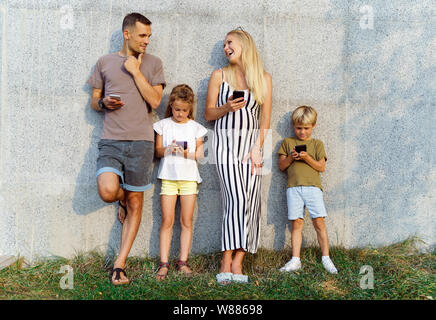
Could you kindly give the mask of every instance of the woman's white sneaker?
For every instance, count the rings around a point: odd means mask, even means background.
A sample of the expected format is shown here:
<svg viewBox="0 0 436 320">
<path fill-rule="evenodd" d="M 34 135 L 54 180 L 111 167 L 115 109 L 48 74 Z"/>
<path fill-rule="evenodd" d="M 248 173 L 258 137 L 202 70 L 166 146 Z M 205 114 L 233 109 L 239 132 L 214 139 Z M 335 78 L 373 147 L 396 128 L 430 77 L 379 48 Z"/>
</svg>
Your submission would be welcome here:
<svg viewBox="0 0 436 320">
<path fill-rule="evenodd" d="M 280 269 L 281 272 L 293 272 L 298 270 L 301 269 L 301 262 L 299 258 L 294 257 L 289 261 L 281 268 Z"/>
</svg>

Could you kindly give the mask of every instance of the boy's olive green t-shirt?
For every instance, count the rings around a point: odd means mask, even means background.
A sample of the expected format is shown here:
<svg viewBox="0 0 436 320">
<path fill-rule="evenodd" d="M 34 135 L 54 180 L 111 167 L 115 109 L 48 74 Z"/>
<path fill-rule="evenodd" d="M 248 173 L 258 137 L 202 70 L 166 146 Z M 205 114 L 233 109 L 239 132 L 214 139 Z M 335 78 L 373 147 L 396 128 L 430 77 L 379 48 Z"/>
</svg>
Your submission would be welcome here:
<svg viewBox="0 0 436 320">
<path fill-rule="evenodd" d="M 322 190 L 320 174 L 303 160 L 294 160 L 287 169 L 288 181 L 287 188 L 299 186 L 314 186 L 318 187 Z M 294 147 L 297 145 L 306 145 L 307 151 L 306 151 L 314 160 L 318 161 L 325 157 L 327 161 L 327 157 L 324 148 L 323 142 L 317 139 L 312 139 L 303 141 L 293 137 L 284 139 L 278 152 L 279 155 L 289 155 Z"/>
</svg>

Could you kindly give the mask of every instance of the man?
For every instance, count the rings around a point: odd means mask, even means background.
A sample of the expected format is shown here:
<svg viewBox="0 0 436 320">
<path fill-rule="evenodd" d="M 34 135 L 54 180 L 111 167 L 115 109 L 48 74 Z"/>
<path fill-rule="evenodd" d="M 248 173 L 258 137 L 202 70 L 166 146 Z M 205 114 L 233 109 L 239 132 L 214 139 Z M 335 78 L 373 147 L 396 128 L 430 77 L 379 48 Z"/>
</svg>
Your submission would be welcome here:
<svg viewBox="0 0 436 320">
<path fill-rule="evenodd" d="M 154 136 L 151 109 L 156 109 L 160 104 L 163 90 L 166 84 L 164 79 L 162 63 L 159 58 L 145 53 L 151 36 L 151 21 L 139 13 L 131 13 L 124 18 L 122 27 L 123 35 L 123 46 L 120 52 L 105 55 L 98 60 L 88 82 L 92 88 L 91 109 L 104 112 L 103 129 L 101 139 L 98 145 L 99 151 L 97 162 L 97 182 L 99 195 L 103 201 L 110 203 L 119 201 L 118 218 L 123 225 L 121 239 L 120 250 L 114 264 L 112 275 L 112 284 L 117 285 L 129 283 L 125 270 L 125 263 L 138 231 L 142 215 L 143 199 L 143 192 L 151 188 L 152 163 L 154 151 Z"/>
</svg>

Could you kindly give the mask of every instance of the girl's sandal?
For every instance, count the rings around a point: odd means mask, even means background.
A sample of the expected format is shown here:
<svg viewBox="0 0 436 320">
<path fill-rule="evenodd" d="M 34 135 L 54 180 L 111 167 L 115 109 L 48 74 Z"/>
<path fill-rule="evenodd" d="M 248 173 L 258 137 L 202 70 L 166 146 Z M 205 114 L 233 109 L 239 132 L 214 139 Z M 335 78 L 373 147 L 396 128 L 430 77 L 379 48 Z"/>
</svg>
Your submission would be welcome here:
<svg viewBox="0 0 436 320">
<path fill-rule="evenodd" d="M 168 262 L 161 262 L 159 266 L 159 269 L 157 274 L 156 277 L 157 280 L 164 280 L 168 276 L 169 266 L 170 268 L 170 263 Z M 165 274 L 159 274 L 160 271 L 164 269 L 168 269 L 167 270 Z"/>
<path fill-rule="evenodd" d="M 193 272 L 190 268 L 186 261 L 179 260 L 178 262 L 177 260 L 177 271 L 184 273 L 184 275 L 189 277 L 193 275 Z M 186 271 L 187 268 L 190 271 Z"/>
</svg>

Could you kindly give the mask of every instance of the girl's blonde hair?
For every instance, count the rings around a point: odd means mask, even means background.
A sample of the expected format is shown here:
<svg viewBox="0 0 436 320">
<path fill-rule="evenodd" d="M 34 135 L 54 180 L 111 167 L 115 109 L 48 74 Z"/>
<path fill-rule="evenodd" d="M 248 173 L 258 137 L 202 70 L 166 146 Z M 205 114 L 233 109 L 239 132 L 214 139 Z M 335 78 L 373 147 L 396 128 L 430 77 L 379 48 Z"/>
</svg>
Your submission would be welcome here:
<svg viewBox="0 0 436 320">
<path fill-rule="evenodd" d="M 256 101 L 261 105 L 264 103 L 267 89 L 266 88 L 266 82 L 264 74 L 265 70 L 264 69 L 262 60 L 259 54 L 253 39 L 249 33 L 240 28 L 228 32 L 227 35 L 231 34 L 237 36 L 242 46 L 242 54 L 241 58 L 247 84 L 250 90 L 253 94 Z M 237 88 L 237 84 L 235 70 L 235 66 L 230 64 L 225 67 L 226 73 L 226 80 L 233 88 Z"/>
<path fill-rule="evenodd" d="M 189 104 L 191 107 L 190 111 L 187 117 L 193 120 L 194 120 L 194 109 L 195 95 L 192 89 L 186 84 L 182 84 L 174 87 L 171 92 L 168 103 L 165 113 L 165 118 L 171 117 L 173 116 L 172 111 L 172 107 L 173 103 L 177 100 L 180 100 L 184 102 Z"/>
<path fill-rule="evenodd" d="M 312 125 L 316 124 L 317 120 L 317 113 L 315 109 L 310 106 L 300 106 L 294 110 L 291 117 L 293 125 L 300 124 L 306 125 L 310 124 Z"/>
</svg>

